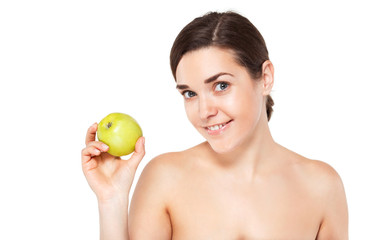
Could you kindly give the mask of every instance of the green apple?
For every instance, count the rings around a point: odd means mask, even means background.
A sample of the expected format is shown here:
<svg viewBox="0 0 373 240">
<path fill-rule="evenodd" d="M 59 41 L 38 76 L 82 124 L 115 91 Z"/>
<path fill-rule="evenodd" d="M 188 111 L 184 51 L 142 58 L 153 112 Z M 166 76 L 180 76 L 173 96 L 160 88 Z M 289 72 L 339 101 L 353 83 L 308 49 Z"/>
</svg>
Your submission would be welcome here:
<svg viewBox="0 0 373 240">
<path fill-rule="evenodd" d="M 139 125 L 134 118 L 126 114 L 122 113 L 111 113 L 101 120 L 98 125 L 97 134 L 98 140 L 104 143 L 109 146 L 108 153 L 114 156 L 122 156 L 127 155 L 131 153 L 135 150 L 135 145 L 137 141 L 142 135 L 142 131 Z"/>
</svg>

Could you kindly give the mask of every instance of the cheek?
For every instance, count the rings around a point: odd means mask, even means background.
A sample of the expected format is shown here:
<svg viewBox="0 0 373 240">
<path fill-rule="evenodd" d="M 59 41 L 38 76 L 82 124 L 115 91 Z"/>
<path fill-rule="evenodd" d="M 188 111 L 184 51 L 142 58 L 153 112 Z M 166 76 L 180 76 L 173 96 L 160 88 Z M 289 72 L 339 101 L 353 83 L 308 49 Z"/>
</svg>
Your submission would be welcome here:
<svg viewBox="0 0 373 240">
<path fill-rule="evenodd" d="M 235 109 L 236 112 L 239 116 L 244 121 L 251 124 L 254 122 L 256 122 L 259 117 L 261 113 L 261 107 L 260 100 L 257 95 L 254 91 L 246 90 L 245 91 L 241 90 L 235 96 L 237 97 L 229 102 L 231 109 Z"/>
<path fill-rule="evenodd" d="M 185 102 L 184 105 L 186 114 L 189 121 L 194 125 L 195 125 L 196 121 L 197 114 L 198 109 L 195 109 L 195 108 L 192 103 Z"/>
</svg>

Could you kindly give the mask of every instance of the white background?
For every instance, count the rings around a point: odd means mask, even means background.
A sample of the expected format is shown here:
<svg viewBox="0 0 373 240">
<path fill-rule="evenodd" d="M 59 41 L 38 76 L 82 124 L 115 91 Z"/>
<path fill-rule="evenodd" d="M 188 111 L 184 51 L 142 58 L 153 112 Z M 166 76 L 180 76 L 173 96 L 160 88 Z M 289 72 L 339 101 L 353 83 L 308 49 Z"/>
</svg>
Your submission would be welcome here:
<svg viewBox="0 0 373 240">
<path fill-rule="evenodd" d="M 200 1 L 167 2 L 151 1 L 94 1 L 90 0 L 40 1 L 0 1 L 0 101 L 1 107 L 0 130 L 0 239 L 98 239 L 99 232 L 97 202 L 81 171 L 80 156 L 87 128 L 111 112 L 124 112 L 133 116 L 141 125 L 145 136 L 147 153 L 140 165 L 134 184 L 145 165 L 154 157 L 164 152 L 184 150 L 204 140 L 186 119 L 182 98 L 176 90 L 169 66 L 169 52 L 176 35 L 191 20 L 209 11 L 235 10 L 249 18 L 265 38 L 275 69 L 275 86 L 272 94 L 275 104 L 270 126 L 275 141 L 302 155 L 327 162 L 335 168 L 344 182 L 349 207 L 351 239 L 373 239 L 372 226 L 373 207 L 372 140 L 372 69 L 373 43 L 372 30 L 373 16 L 368 1 Z"/>
</svg>

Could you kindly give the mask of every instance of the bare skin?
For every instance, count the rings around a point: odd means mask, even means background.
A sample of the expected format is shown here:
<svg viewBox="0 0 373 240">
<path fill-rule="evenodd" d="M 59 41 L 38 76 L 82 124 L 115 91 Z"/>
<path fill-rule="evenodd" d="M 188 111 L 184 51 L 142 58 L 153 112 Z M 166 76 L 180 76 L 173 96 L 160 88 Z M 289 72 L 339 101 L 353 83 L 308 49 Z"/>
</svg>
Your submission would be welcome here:
<svg viewBox="0 0 373 240">
<path fill-rule="evenodd" d="M 130 229 L 135 239 L 145 239 L 148 233 L 159 230 L 153 239 L 173 239 L 177 240 L 190 239 L 328 239 L 347 239 L 347 208 L 342 184 L 338 175 L 330 166 L 322 162 L 307 159 L 276 144 L 276 163 L 257 172 L 254 177 L 244 171 L 238 172 L 226 166 L 218 166 L 211 163 L 213 153 L 207 142 L 180 153 L 168 153 L 153 160 L 144 171 L 132 200 L 130 215 Z M 327 216 L 331 206 L 337 211 L 335 216 Z M 335 228 L 328 229 L 330 219 Z M 151 182 L 155 178 L 164 178 L 155 182 Z"/>
<path fill-rule="evenodd" d="M 268 61 L 263 64 L 263 75 L 261 81 L 255 83 L 243 67 L 236 63 L 231 52 L 212 47 L 187 53 L 180 61 L 177 72 L 177 83 L 184 97 L 187 116 L 196 129 L 205 137 L 207 141 L 183 152 L 165 154 L 154 159 L 146 166 L 140 178 L 132 200 L 129 218 L 129 232 L 131 239 L 195 239 L 264 239 L 348 239 L 348 222 L 347 205 L 342 182 L 336 171 L 326 163 L 308 159 L 289 150 L 274 142 L 269 130 L 264 98 L 271 90 L 273 83 L 273 65 Z M 229 121 L 233 120 L 225 130 L 218 134 L 213 134 L 205 127 Z M 217 78 L 216 82 L 204 83 L 204 79 L 208 79 L 219 73 L 226 73 Z M 221 80 L 229 84 L 219 85 Z"/>
<path fill-rule="evenodd" d="M 348 214 L 345 194 L 342 182 L 337 172 L 330 166 L 324 162 L 308 159 L 281 146 L 274 141 L 269 129 L 265 103 L 265 99 L 272 89 L 274 72 L 272 62 L 263 62 L 262 75 L 259 81 L 252 79 L 244 67 L 237 63 L 231 51 L 214 47 L 210 47 L 186 53 L 181 59 L 176 74 L 178 89 L 185 99 L 185 108 L 188 120 L 207 141 L 181 152 L 163 154 L 155 158 L 148 163 L 141 174 L 132 198 L 129 215 L 127 215 L 129 193 L 137 167 L 145 153 L 144 138 L 139 139 L 134 153 L 130 160 L 125 161 L 106 153 L 107 148 L 95 140 L 97 123 L 88 129 L 86 140 L 86 147 L 82 151 L 82 167 L 87 180 L 97 197 L 99 205 L 101 240 L 164 240 L 168 239 L 181 240 L 231 239 L 238 240 L 250 239 L 259 240 L 289 240 L 294 239 L 343 240 L 348 239 Z"/>
</svg>

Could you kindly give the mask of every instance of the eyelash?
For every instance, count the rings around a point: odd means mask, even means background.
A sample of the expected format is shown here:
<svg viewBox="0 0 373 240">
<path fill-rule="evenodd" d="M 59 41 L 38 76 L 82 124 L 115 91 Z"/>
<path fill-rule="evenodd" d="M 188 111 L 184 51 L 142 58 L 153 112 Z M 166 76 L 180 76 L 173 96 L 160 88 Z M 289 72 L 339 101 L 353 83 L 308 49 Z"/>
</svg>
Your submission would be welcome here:
<svg viewBox="0 0 373 240">
<path fill-rule="evenodd" d="M 187 90 L 183 91 L 181 94 L 185 99 L 189 99 L 196 95 L 193 91 Z M 228 82 L 221 81 L 223 82 L 218 82 L 215 84 L 214 85 L 214 89 L 220 84 L 224 84 L 227 86 L 222 90 L 217 92 L 221 92 L 226 90 L 230 85 Z M 191 97 L 185 97 L 185 94 L 189 92 L 193 93 L 195 94 Z"/>
</svg>

